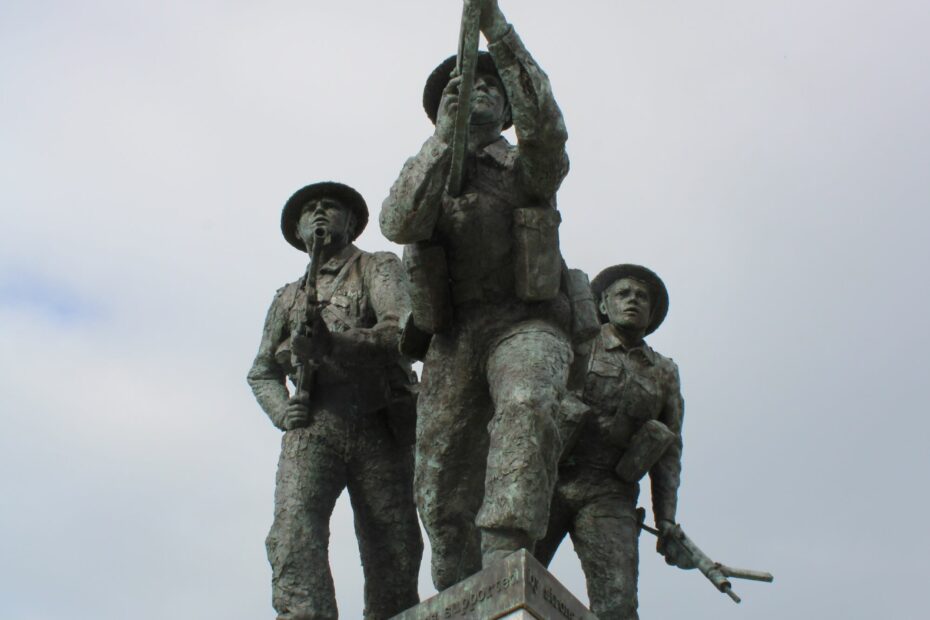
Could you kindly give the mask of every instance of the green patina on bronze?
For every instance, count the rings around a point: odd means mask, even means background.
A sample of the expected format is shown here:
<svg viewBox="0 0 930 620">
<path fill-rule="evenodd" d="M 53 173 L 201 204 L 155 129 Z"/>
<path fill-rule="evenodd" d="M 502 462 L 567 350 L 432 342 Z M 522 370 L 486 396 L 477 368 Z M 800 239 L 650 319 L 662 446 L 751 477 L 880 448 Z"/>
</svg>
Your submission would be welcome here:
<svg viewBox="0 0 930 620">
<path fill-rule="evenodd" d="M 313 251 L 320 263 L 308 265 L 308 274 L 278 290 L 268 313 L 259 350 L 248 376 L 253 392 L 274 425 L 284 431 L 276 484 L 274 521 L 266 542 L 273 573 L 273 603 L 280 620 L 337 619 L 333 581 L 328 567 L 329 522 L 337 497 L 347 488 L 351 499 L 365 578 L 365 620 L 382 620 L 418 603 L 417 577 L 423 549 L 413 498 L 414 377 L 409 364 L 398 355 L 399 323 L 410 312 L 406 280 L 399 258 L 387 252 L 367 253 L 351 244 L 367 220 L 367 206 L 355 190 L 337 183 L 320 183 L 301 189 L 288 202 L 281 217 L 286 241 Z M 286 387 L 288 377 L 295 388 L 293 396 Z"/>
<path fill-rule="evenodd" d="M 639 534 L 643 529 L 658 535 L 657 549 L 671 565 L 699 570 L 736 601 L 727 577 L 772 580 L 769 574 L 729 568 L 711 561 L 675 523 L 681 470 L 683 403 L 677 366 L 644 342 L 665 321 L 670 301 L 664 282 L 649 268 L 626 263 L 605 269 L 592 282 L 562 261 L 556 195 L 568 171 L 567 132 L 549 81 L 494 0 L 465 0 L 459 53 L 440 64 L 427 80 L 422 101 L 435 130 L 419 151 L 405 163 L 382 206 L 379 223 L 385 238 L 405 246 L 403 263 L 391 253 L 366 253 L 352 245 L 368 221 L 366 201 L 352 188 L 336 182 L 317 183 L 298 190 L 286 204 L 280 221 L 286 242 L 313 256 L 304 276 L 279 290 L 269 310 L 259 350 L 247 380 L 273 424 L 284 431 L 275 498 L 275 519 L 266 543 L 273 570 L 273 601 L 279 620 L 334 620 L 337 616 L 328 559 L 329 520 L 338 495 L 349 488 L 365 577 L 365 620 L 383 620 L 415 605 L 422 547 L 415 506 L 432 543 L 432 579 L 440 595 L 399 617 L 420 620 L 456 617 L 480 620 L 524 611 L 540 618 L 594 618 L 561 587 L 533 588 L 531 551 L 547 566 L 566 534 L 571 535 L 585 573 L 592 610 L 602 620 L 636 620 Z M 637 502 L 642 478 L 649 477 L 656 528 L 647 527 Z M 407 355 L 424 360 L 422 382 L 417 387 Z M 488 52 L 477 53 L 478 30 L 487 39 Z M 511 124 L 516 129 L 516 145 L 501 135 Z M 527 605 L 506 607 L 519 590 Z"/>
<path fill-rule="evenodd" d="M 406 162 L 382 207 L 380 222 L 383 234 L 394 242 L 419 246 L 406 257 L 431 256 L 431 265 L 411 265 L 414 283 L 438 283 L 445 291 L 413 291 L 414 317 L 420 328 L 435 331 L 425 357 L 417 421 L 416 492 L 420 516 L 432 543 L 432 573 L 435 586 L 442 591 L 518 548 L 530 548 L 543 536 L 561 448 L 558 421 L 573 353 L 571 300 L 562 286 L 562 264 L 558 249 L 556 193 L 568 170 L 565 127 L 548 79 L 493 0 L 480 0 L 480 29 L 488 42 L 488 55 L 479 57 L 470 101 L 459 102 L 460 75 L 450 79 L 434 73 L 427 84 L 424 100 L 429 113 L 435 105 L 435 131 L 417 154 Z M 449 192 L 453 137 L 460 104 L 470 106 L 462 192 Z M 511 145 L 500 133 L 512 122 L 517 132 L 517 145 Z M 448 300 L 448 309 L 427 307 Z M 445 82 L 437 104 L 438 83 Z M 441 268 L 439 279 L 429 270 Z"/>
</svg>

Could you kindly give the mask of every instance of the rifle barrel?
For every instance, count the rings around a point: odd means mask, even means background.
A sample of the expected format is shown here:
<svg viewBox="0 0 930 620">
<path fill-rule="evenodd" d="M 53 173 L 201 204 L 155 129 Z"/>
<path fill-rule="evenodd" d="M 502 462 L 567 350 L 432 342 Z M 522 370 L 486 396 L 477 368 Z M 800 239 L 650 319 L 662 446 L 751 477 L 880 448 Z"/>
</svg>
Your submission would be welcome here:
<svg viewBox="0 0 930 620">
<path fill-rule="evenodd" d="M 740 604 L 741 602 L 741 598 L 733 592 L 729 586 L 722 591 L 729 596 L 735 603 Z"/>
<path fill-rule="evenodd" d="M 458 105 L 452 143 L 452 158 L 448 183 L 448 192 L 455 197 L 460 196 L 463 190 L 465 170 L 465 160 L 467 153 L 467 142 L 471 111 L 471 99 L 477 62 L 480 28 L 481 7 L 477 0 L 464 0 L 456 68 L 456 74 L 462 77 L 458 94 Z"/>
<path fill-rule="evenodd" d="M 681 547 L 692 559 L 695 563 L 695 567 L 721 592 L 727 595 L 737 604 L 741 603 L 741 598 L 734 593 L 728 579 L 730 577 L 771 583 L 774 579 L 773 575 L 767 572 L 734 568 L 712 561 L 684 532 L 677 524 L 670 535 L 673 542 Z M 639 507 L 638 512 L 640 528 L 658 537 L 661 533 L 656 529 L 645 524 L 645 511 Z"/>
<path fill-rule="evenodd" d="M 316 226 L 313 231 L 314 240 L 312 246 L 309 250 L 310 258 L 310 263 L 305 281 L 306 293 L 304 313 L 297 331 L 302 334 L 307 332 L 306 317 L 311 305 L 315 305 L 318 300 L 317 291 L 317 279 L 321 261 L 323 248 L 327 234 L 326 226 Z M 296 393 L 308 392 L 307 387 L 312 384 L 315 371 L 314 367 L 305 363 L 296 355 L 292 355 L 292 361 L 297 370 Z"/>
</svg>

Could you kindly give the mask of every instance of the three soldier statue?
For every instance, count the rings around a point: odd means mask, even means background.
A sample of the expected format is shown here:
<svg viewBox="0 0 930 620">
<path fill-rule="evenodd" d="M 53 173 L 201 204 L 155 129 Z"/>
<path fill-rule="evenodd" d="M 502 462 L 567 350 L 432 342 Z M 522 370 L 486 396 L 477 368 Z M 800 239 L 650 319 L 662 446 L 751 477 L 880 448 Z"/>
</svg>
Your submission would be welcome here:
<svg viewBox="0 0 930 620">
<path fill-rule="evenodd" d="M 670 300 L 661 278 L 643 266 L 624 264 L 606 268 L 589 285 L 583 273 L 567 268 L 558 249 L 556 193 L 569 168 L 565 126 L 548 79 L 493 0 L 467 0 L 459 53 L 441 63 L 426 81 L 422 103 L 436 130 L 402 169 L 380 211 L 380 229 L 387 239 L 404 245 L 404 261 L 387 252 L 367 253 L 352 245 L 370 219 L 365 200 L 351 187 L 330 181 L 301 188 L 285 204 L 280 223 L 284 239 L 311 258 L 303 276 L 276 292 L 248 380 L 260 405 L 283 436 L 276 484 L 274 521 L 266 542 L 273 573 L 273 603 L 280 620 L 336 619 L 337 613 L 328 560 L 329 520 L 339 494 L 348 488 L 364 573 L 365 620 L 385 620 L 418 603 L 417 576 L 423 549 L 417 513 L 431 541 L 433 582 L 440 591 L 523 548 L 548 565 L 565 534 L 571 535 L 585 574 L 593 612 L 602 620 L 637 619 L 638 538 L 644 525 L 637 504 L 640 479 L 649 474 L 659 550 L 668 562 L 688 569 L 699 563 L 687 550 L 675 521 L 681 462 L 683 404 L 676 364 L 651 349 L 643 340 L 664 321 Z M 410 357 L 423 358 L 422 379 L 418 385 Z M 500 134 L 512 125 L 517 133 L 515 146 Z M 488 52 L 477 53 L 478 30 L 486 37 Z"/>
</svg>

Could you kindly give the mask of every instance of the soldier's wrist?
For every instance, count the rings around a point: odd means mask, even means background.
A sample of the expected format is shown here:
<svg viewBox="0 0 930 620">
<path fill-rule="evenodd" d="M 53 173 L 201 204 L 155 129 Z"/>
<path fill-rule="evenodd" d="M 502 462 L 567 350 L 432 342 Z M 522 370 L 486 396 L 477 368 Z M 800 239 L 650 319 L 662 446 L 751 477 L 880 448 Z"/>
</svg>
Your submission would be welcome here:
<svg viewBox="0 0 930 620">
<path fill-rule="evenodd" d="M 669 518 L 661 517 L 663 518 L 656 517 L 656 527 L 661 531 L 674 526 L 675 522 L 674 518 Z"/>
<path fill-rule="evenodd" d="M 499 41 L 508 35 L 512 29 L 512 25 L 506 21 L 503 15 L 499 13 L 491 19 L 484 31 L 485 36 L 489 44 Z"/>
</svg>

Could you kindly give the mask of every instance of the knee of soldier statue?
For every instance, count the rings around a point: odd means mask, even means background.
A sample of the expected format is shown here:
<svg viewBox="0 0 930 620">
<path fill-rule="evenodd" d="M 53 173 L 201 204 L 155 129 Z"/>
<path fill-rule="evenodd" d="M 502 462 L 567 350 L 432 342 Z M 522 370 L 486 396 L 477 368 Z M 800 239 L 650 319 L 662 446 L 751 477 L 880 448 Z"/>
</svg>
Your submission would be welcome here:
<svg viewBox="0 0 930 620">
<path fill-rule="evenodd" d="M 553 388 L 543 387 L 532 389 L 527 388 L 515 390 L 509 395 L 505 402 L 500 403 L 501 408 L 509 408 L 520 411 L 526 411 L 539 414 L 546 413 L 552 416 L 555 412 L 559 400 L 557 391 Z"/>
<path fill-rule="evenodd" d="M 520 529 L 500 528 L 481 528 L 481 537 L 482 566 L 486 568 L 491 565 L 522 549 L 526 549 L 532 554 L 535 542 L 528 533 Z"/>
</svg>

